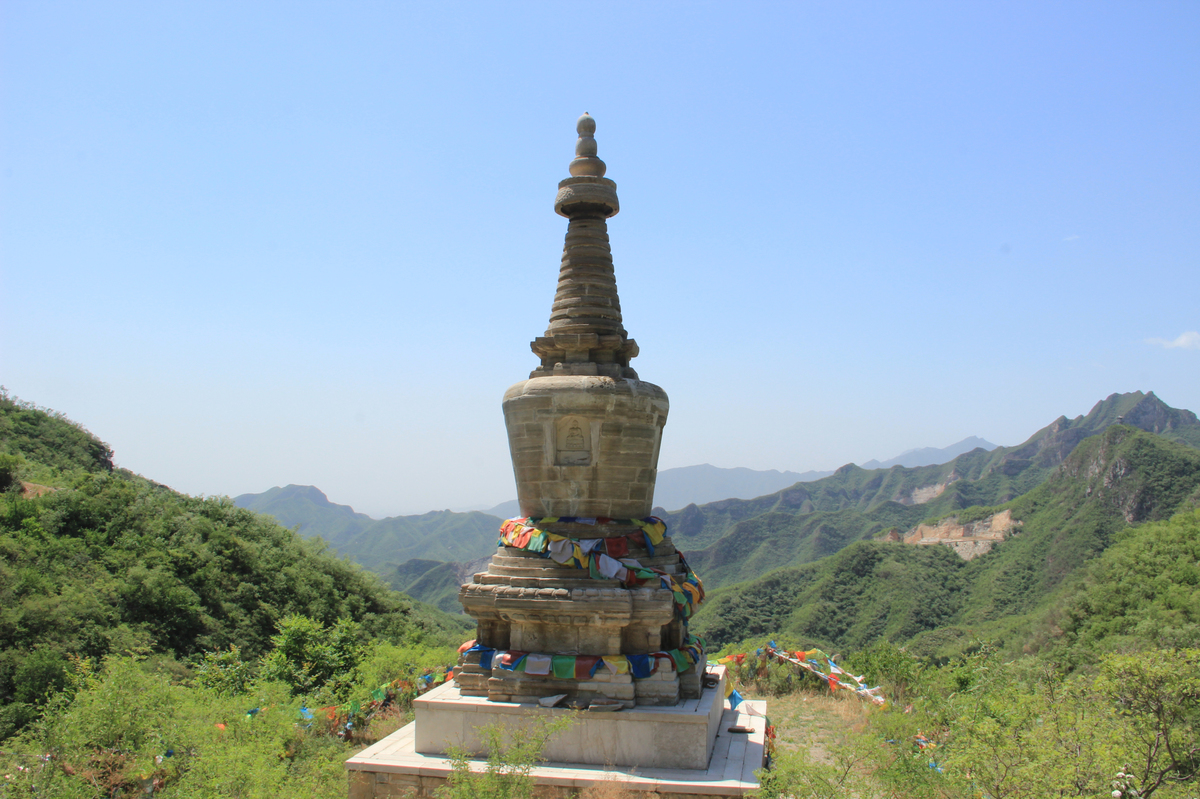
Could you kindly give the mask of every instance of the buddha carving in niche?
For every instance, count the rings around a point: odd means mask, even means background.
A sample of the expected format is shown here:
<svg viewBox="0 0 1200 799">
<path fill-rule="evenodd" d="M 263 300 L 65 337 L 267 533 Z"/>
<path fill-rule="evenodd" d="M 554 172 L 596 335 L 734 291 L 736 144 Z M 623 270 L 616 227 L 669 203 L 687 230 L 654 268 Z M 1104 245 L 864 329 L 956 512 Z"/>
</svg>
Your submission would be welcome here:
<svg viewBox="0 0 1200 799">
<path fill-rule="evenodd" d="M 591 465 L 591 456 L 590 431 L 587 421 L 576 417 L 568 417 L 558 421 L 557 434 L 556 459 L 557 465 L 573 465 L 586 466 Z"/>
<path fill-rule="evenodd" d="M 586 448 L 582 431 L 578 423 L 573 421 L 568 433 L 566 444 L 564 449 L 569 450 L 582 450 Z"/>
</svg>

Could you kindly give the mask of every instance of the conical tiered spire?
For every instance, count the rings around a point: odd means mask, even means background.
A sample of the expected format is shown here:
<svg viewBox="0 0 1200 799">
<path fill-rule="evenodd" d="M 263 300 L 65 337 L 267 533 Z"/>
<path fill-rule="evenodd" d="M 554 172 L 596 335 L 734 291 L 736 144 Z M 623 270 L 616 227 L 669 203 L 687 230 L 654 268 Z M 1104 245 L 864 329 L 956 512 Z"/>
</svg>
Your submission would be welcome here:
<svg viewBox="0 0 1200 799">
<path fill-rule="evenodd" d="M 615 182 L 604 177 L 606 166 L 597 156 L 594 119 L 585 113 L 577 122 L 576 158 L 569 165 L 571 177 L 560 182 L 555 204 L 556 212 L 569 219 L 558 285 L 546 334 L 531 342 L 531 348 L 541 359 L 541 365 L 531 373 L 531 377 L 558 375 L 592 375 L 636 379 L 636 373 L 628 364 L 638 353 L 636 341 L 629 339 L 623 325 L 605 219 L 619 212 Z"/>
</svg>

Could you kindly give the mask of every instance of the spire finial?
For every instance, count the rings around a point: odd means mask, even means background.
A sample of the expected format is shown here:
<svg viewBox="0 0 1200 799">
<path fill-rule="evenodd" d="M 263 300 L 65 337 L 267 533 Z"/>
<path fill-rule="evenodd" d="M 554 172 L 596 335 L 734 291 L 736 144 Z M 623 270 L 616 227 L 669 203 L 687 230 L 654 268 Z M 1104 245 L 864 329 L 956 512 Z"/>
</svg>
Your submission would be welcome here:
<svg viewBox="0 0 1200 799">
<path fill-rule="evenodd" d="M 569 169 L 571 176 L 580 176 L 603 177 L 606 170 L 606 164 L 597 157 L 597 144 L 594 138 L 596 127 L 596 122 L 586 111 L 577 121 L 577 132 L 579 136 L 575 148 L 576 157 L 571 163 Z"/>
<path fill-rule="evenodd" d="M 616 184 L 604 176 L 607 167 L 596 155 L 595 120 L 586 113 L 577 120 L 576 158 L 570 164 L 571 177 L 561 180 L 555 202 L 555 212 L 570 219 L 565 240 L 558 285 L 546 334 L 532 342 L 532 347 L 543 363 L 531 373 L 531 377 L 558 375 L 593 375 L 636 380 L 637 374 L 629 365 L 629 360 L 638 354 L 637 343 L 628 337 L 623 326 L 606 221 L 619 211 Z"/>
</svg>

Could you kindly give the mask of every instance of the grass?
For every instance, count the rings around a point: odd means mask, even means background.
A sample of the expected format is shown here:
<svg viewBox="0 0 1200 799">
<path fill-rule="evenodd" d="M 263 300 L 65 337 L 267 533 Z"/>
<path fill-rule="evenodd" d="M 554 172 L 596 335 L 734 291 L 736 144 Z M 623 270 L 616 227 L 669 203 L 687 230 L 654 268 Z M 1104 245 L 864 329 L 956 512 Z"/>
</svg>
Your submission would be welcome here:
<svg viewBox="0 0 1200 799">
<path fill-rule="evenodd" d="M 769 720 L 776 726 L 776 752 L 791 752 L 804 749 L 814 761 L 829 766 L 838 767 L 834 752 L 848 744 L 852 735 L 861 733 L 866 729 L 870 707 L 857 698 L 804 691 L 781 697 L 749 697 L 767 699 Z"/>
</svg>

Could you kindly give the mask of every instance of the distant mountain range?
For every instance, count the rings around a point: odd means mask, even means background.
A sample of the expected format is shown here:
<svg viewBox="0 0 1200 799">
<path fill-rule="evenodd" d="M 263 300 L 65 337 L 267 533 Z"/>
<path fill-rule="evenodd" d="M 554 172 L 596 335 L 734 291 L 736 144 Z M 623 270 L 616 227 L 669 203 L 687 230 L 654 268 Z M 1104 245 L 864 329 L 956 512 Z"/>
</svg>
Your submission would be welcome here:
<svg viewBox="0 0 1200 799">
<path fill-rule="evenodd" d="M 733 498 L 747 499 L 769 494 L 802 482 L 811 482 L 833 475 L 833 471 L 808 471 L 801 473 L 773 470 L 753 470 L 745 467 L 724 468 L 704 464 L 660 470 L 657 476 L 654 497 L 655 508 L 668 510 Z M 865 469 L 888 468 L 895 465 L 910 467 L 944 463 L 977 447 L 990 451 L 998 446 L 973 436 L 945 448 L 925 448 L 909 450 L 890 460 L 882 462 L 873 460 L 861 465 Z M 517 500 L 511 500 L 484 511 L 502 518 L 510 518 L 520 513 Z"/>
<path fill-rule="evenodd" d="M 866 470 L 852 464 L 840 468 L 832 476 L 750 500 L 730 500 L 689 507 L 665 516 L 676 546 L 687 551 L 689 562 L 711 587 L 752 579 L 780 567 L 811 562 L 832 554 L 853 542 L 878 537 L 892 530 L 907 531 L 923 521 L 969 507 L 999 505 L 1023 495 L 1044 481 L 1082 441 L 1120 422 L 1192 447 L 1200 447 L 1200 422 L 1192 412 L 1168 407 L 1152 393 L 1113 394 L 1097 404 L 1087 415 L 1070 420 L 1062 416 L 1018 446 L 996 448 L 989 453 L 977 448 L 945 464 L 908 468 L 896 465 L 887 470 Z"/>
<path fill-rule="evenodd" d="M 914 528 L 917 524 L 972 506 L 996 506 L 1020 497 L 1042 483 L 1083 440 L 1121 423 L 1200 449 L 1200 422 L 1192 412 L 1170 408 L 1151 392 L 1109 395 L 1085 416 L 1059 418 L 1016 447 L 997 447 L 975 437 L 943 449 L 913 450 L 871 469 L 849 464 L 814 480 L 814 473 L 763 472 L 702 466 L 663 470 L 658 479 L 670 485 L 676 473 L 681 484 L 724 494 L 726 498 L 701 504 L 691 503 L 674 512 L 662 511 L 675 541 L 710 588 L 752 579 L 780 568 L 808 563 L 835 553 L 850 544 Z M 336 505 L 312 486 L 290 486 L 234 498 L 237 505 L 271 514 L 286 526 L 298 526 L 303 535 L 322 537 L 339 552 L 378 573 L 395 588 L 451 611 L 457 610 L 456 587 L 493 554 L 500 520 L 517 514 L 516 507 L 496 506 L 492 514 L 442 511 L 376 521 L 345 506 Z M 784 486 L 751 499 L 729 498 L 774 480 Z M 936 461 L 954 450 L 966 450 L 943 464 Z M 905 466 L 905 461 L 935 460 L 932 464 Z"/>
<path fill-rule="evenodd" d="M 946 463 L 956 457 L 980 447 L 986 451 L 994 450 L 998 446 L 978 437 L 972 436 L 943 449 L 925 448 L 909 450 L 892 459 L 881 462 L 873 460 L 860 464 L 862 469 L 886 469 L 897 465 L 909 468 Z"/>
</svg>

